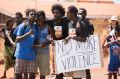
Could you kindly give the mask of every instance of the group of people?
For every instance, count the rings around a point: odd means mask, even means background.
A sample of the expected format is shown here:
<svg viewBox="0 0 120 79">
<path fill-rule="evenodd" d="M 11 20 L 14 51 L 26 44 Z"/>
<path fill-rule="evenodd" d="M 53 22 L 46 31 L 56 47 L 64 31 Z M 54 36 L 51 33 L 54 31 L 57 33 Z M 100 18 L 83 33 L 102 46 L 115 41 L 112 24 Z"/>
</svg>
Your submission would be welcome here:
<svg viewBox="0 0 120 79">
<path fill-rule="evenodd" d="M 46 75 L 49 75 L 50 73 L 50 50 L 49 45 L 52 44 L 53 46 L 53 54 L 54 52 L 54 40 L 60 40 L 62 39 L 66 41 L 66 42 L 70 40 L 68 39 L 73 39 L 81 42 L 85 42 L 87 37 L 94 34 L 94 28 L 93 26 L 86 17 L 87 13 L 86 9 L 84 8 L 80 8 L 79 10 L 74 6 L 72 5 L 67 8 L 67 13 L 64 8 L 61 4 L 54 4 L 51 9 L 51 11 L 54 17 L 53 19 L 47 19 L 44 11 L 37 11 L 34 9 L 27 9 L 26 12 L 26 18 L 24 21 L 22 15 L 20 12 L 17 12 L 15 17 L 14 19 L 12 18 L 8 19 L 6 23 L 6 27 L 1 29 L 0 32 L 1 30 L 4 34 L 5 41 L 4 45 L 5 51 L 4 55 L 5 57 L 5 67 L 4 74 L 2 78 L 6 78 L 6 72 L 9 68 L 14 66 L 15 73 L 14 74 L 14 78 L 17 79 L 35 79 L 35 76 L 38 69 L 39 69 L 40 75 L 40 79 L 45 79 Z M 77 73 L 80 71 L 73 71 L 75 72 L 71 72 L 67 73 L 77 74 L 78 75 L 75 75 L 70 76 L 74 79 L 82 79 L 82 77 Z M 85 70 L 84 70 L 86 75 L 86 79 L 91 79 L 90 69 L 87 69 Z M 56 74 L 55 73 L 56 77 L 55 79 L 63 79 L 64 75 L 65 74 L 61 73 L 60 74 Z M 69 32 L 71 28 L 75 29 L 75 35 L 70 36 L 69 33 Z M 53 55 L 53 73 L 54 71 L 54 57 Z M 61 28 L 60 32 L 58 34 L 57 31 L 58 29 Z M 15 59 L 13 56 L 14 53 Z M 105 47 L 104 43 L 103 46 L 104 47 Z M 66 13 L 66 15 L 65 17 L 65 13 Z M 120 46 L 119 43 L 118 46 Z"/>
<path fill-rule="evenodd" d="M 6 78 L 6 71 L 10 68 L 14 66 L 14 59 L 13 61 L 14 57 L 13 55 L 14 51 L 15 41 L 16 36 L 13 35 L 14 30 L 16 27 L 17 26 L 21 23 L 22 23 L 23 17 L 21 13 L 19 12 L 18 12 L 14 15 L 16 15 L 15 18 L 16 19 L 10 18 L 8 18 L 6 22 L 6 26 L 0 29 L 0 33 L 1 32 L 4 34 L 0 36 L 0 37 L 4 38 L 5 42 L 4 40 L 4 73 L 2 77 L 0 78 Z"/>
</svg>

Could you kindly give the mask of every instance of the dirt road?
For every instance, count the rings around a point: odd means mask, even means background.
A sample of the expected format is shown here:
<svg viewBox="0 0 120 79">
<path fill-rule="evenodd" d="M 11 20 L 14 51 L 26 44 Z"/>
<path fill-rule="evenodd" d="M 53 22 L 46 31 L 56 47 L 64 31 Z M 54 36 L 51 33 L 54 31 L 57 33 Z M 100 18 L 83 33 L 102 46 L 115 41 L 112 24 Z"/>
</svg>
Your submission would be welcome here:
<svg viewBox="0 0 120 79">
<path fill-rule="evenodd" d="M 104 59 L 104 64 L 105 62 L 104 67 L 95 69 L 91 69 L 91 71 L 92 79 L 107 79 L 108 74 L 107 76 L 106 73 L 107 75 L 107 69 L 106 71 L 107 67 L 107 59 Z M 14 77 L 14 69 L 12 68 L 8 70 L 7 74 L 7 78 L 5 79 L 14 79 L 13 75 Z M 3 69 L 3 64 L 1 64 L 0 67 L 0 78 L 2 76 L 4 68 Z M 54 79 L 56 77 L 54 76 L 50 76 L 52 75 L 48 76 L 47 75 L 47 79 Z M 38 74 L 36 79 L 39 79 L 39 75 Z M 63 79 L 73 79 L 71 78 L 66 78 L 66 77 Z M 118 76 L 118 79 L 120 79 L 120 76 Z M 84 77 L 83 79 L 85 79 Z"/>
</svg>

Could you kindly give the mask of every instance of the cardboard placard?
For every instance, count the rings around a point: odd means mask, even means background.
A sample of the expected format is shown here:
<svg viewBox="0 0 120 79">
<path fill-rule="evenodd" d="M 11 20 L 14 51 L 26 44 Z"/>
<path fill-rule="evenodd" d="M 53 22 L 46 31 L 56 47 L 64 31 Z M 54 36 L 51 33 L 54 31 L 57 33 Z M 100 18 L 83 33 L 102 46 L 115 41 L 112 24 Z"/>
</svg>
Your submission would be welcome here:
<svg viewBox="0 0 120 79">
<path fill-rule="evenodd" d="M 99 37 L 96 33 L 96 35 L 91 35 L 91 36 L 87 38 L 86 42 L 80 42 L 73 39 L 70 39 L 68 43 L 66 44 L 64 40 L 61 40 L 55 41 L 55 57 L 54 55 L 55 59 L 56 69 L 56 73 L 60 73 L 74 71 L 88 69 L 94 68 L 98 68 L 103 66 L 103 55 L 101 49 L 102 51 L 100 43 Z"/>
</svg>

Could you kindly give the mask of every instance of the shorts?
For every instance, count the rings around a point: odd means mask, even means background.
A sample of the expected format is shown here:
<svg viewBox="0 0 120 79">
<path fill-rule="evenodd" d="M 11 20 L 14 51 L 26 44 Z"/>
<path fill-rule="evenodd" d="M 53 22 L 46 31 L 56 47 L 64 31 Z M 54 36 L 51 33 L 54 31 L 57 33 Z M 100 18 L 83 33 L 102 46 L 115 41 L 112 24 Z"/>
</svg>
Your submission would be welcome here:
<svg viewBox="0 0 120 79">
<path fill-rule="evenodd" d="M 40 74 L 43 75 L 49 75 L 50 73 L 50 58 L 49 54 L 37 54 L 37 60 L 36 58 L 37 68 L 39 68 Z"/>
<path fill-rule="evenodd" d="M 15 66 L 15 73 L 25 73 L 23 72 L 34 73 L 36 70 L 36 61 L 32 61 L 19 59 L 16 59 Z"/>
</svg>

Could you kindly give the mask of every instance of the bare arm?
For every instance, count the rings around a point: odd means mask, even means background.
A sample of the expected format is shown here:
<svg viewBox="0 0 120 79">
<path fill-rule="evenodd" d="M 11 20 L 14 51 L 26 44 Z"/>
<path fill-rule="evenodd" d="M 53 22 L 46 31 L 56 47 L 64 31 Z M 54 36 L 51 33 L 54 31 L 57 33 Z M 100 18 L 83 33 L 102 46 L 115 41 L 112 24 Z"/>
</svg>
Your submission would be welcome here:
<svg viewBox="0 0 120 79">
<path fill-rule="evenodd" d="M 0 28 L 0 33 L 3 32 L 3 28 Z M 2 35 L 0 35 L 0 37 L 4 39 L 4 36 Z"/>
<path fill-rule="evenodd" d="M 106 43 L 106 41 L 108 37 L 106 37 L 103 41 L 102 48 L 107 48 L 109 45 L 109 43 Z"/>
<path fill-rule="evenodd" d="M 19 42 L 23 40 L 30 35 L 33 34 L 33 30 L 28 31 L 30 32 L 23 34 L 25 35 L 19 36 L 16 37 L 16 42 Z"/>
<path fill-rule="evenodd" d="M 48 30 L 51 36 L 53 37 L 54 36 L 53 32 L 50 27 L 51 26 L 48 26 Z"/>
<path fill-rule="evenodd" d="M 2 32 L 3 28 L 0 28 L 0 34 Z"/>
</svg>

